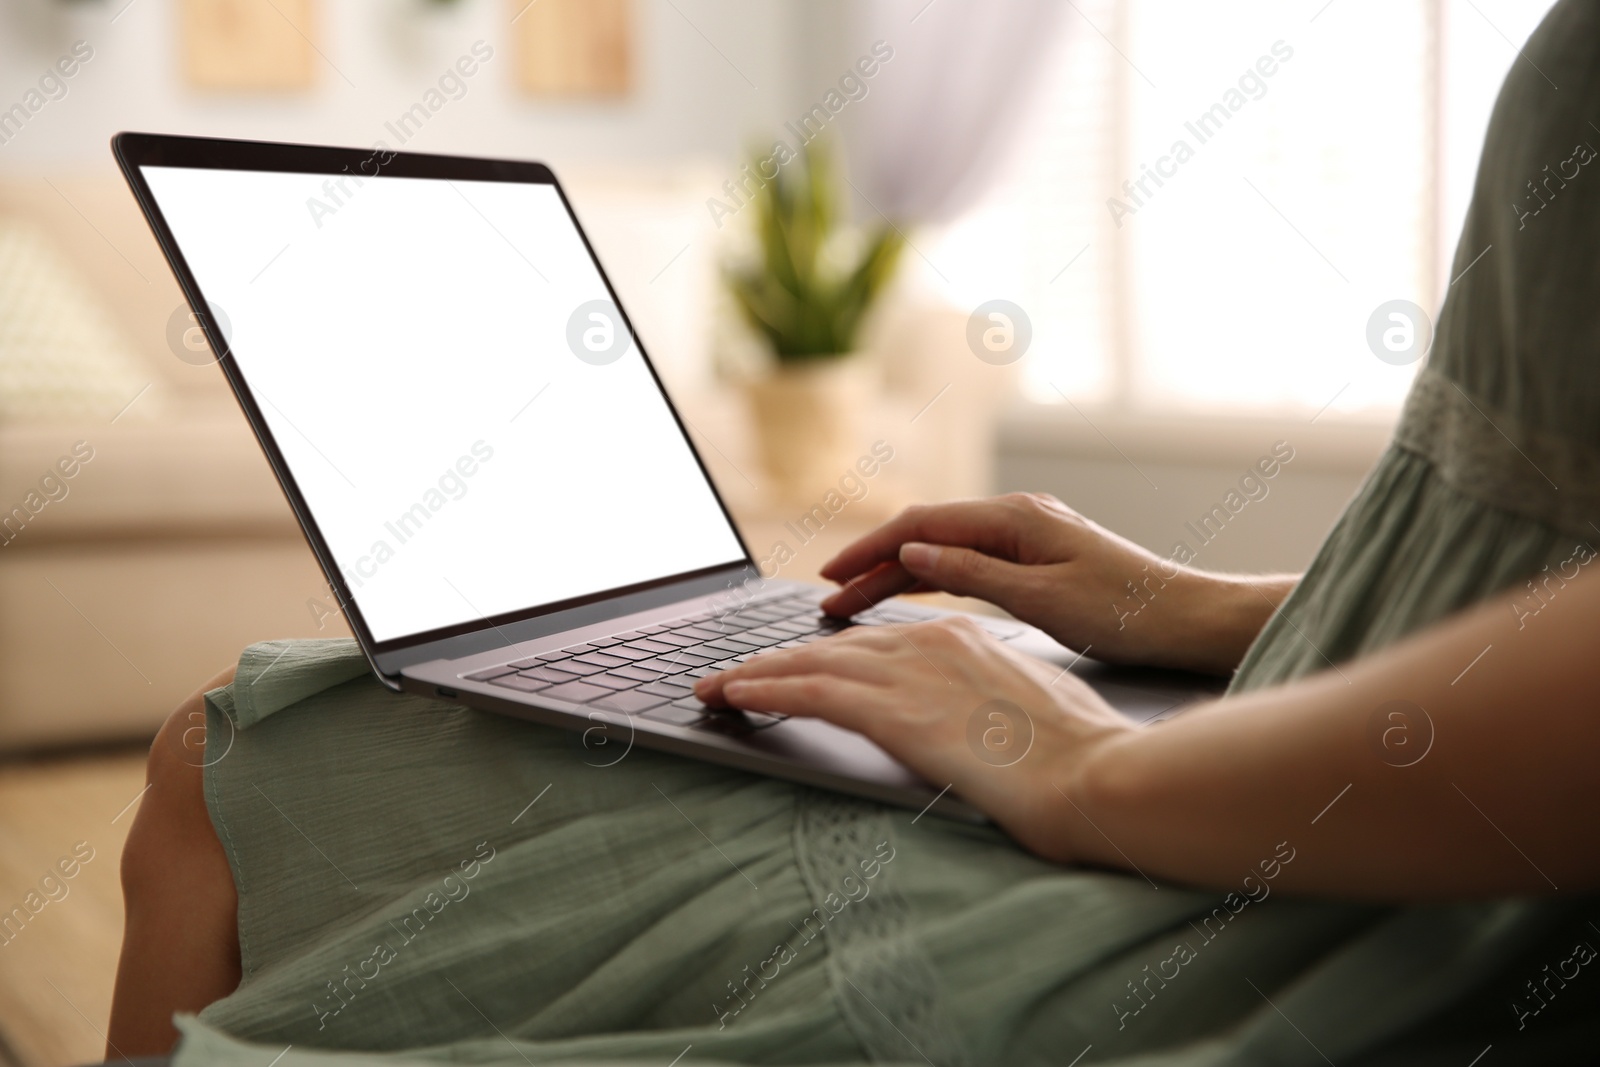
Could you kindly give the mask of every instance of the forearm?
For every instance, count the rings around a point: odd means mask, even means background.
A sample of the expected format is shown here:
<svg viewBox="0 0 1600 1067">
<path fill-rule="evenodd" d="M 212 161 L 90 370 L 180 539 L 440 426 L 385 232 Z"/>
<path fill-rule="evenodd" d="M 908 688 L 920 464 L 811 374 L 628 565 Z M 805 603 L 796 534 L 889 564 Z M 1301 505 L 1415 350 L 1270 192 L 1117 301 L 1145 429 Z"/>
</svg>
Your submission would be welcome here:
<svg viewBox="0 0 1600 1067">
<path fill-rule="evenodd" d="M 1600 864 L 1588 847 L 1574 847 L 1600 830 L 1600 781 L 1589 766 L 1600 747 L 1600 715 L 1594 713 L 1600 666 L 1592 645 L 1600 622 L 1600 583 L 1580 578 L 1524 628 L 1504 597 L 1381 654 L 1289 686 L 1224 701 L 1116 740 L 1064 776 L 1062 817 L 1075 857 L 1183 883 L 1235 888 L 1285 841 L 1297 856 L 1273 882 L 1277 889 L 1401 899 L 1578 889 L 1600 884 Z"/>
<path fill-rule="evenodd" d="M 1185 570 L 1173 583 L 1175 587 L 1166 612 L 1151 612 L 1143 623 L 1150 628 L 1150 664 L 1226 675 L 1236 669 L 1253 641 L 1299 581 L 1298 575 L 1231 575 Z M 1151 607 L 1160 605 L 1159 596 L 1152 599 Z M 1125 620 L 1137 625 L 1142 621 L 1134 618 Z"/>
</svg>

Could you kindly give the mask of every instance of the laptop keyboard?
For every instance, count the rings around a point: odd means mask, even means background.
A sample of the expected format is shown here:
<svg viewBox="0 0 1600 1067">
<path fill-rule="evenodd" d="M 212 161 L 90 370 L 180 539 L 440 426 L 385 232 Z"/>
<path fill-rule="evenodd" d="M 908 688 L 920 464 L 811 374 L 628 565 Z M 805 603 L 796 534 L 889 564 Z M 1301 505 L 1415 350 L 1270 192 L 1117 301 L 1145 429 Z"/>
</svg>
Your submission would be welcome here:
<svg viewBox="0 0 1600 1067">
<path fill-rule="evenodd" d="M 743 661 L 763 650 L 795 647 L 858 624 L 908 624 L 931 618 L 933 614 L 899 605 L 877 606 L 849 621 L 823 616 L 817 607 L 824 592 L 805 591 L 757 600 L 731 611 L 704 612 L 619 633 L 466 675 L 467 679 L 605 711 L 740 736 L 782 724 L 786 715 L 709 708 L 693 695 L 695 680 Z"/>
</svg>

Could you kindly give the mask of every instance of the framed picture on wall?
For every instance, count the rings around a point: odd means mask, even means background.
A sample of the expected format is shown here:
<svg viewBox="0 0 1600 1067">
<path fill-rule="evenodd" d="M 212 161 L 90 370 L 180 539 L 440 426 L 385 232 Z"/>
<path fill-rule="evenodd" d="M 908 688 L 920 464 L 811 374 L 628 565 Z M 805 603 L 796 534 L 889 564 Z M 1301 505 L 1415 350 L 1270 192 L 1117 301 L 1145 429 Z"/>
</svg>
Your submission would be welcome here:
<svg viewBox="0 0 1600 1067">
<path fill-rule="evenodd" d="M 180 32 L 185 80 L 194 89 L 242 92 L 292 92 L 312 88 L 316 78 L 315 0 L 180 0 Z"/>
<path fill-rule="evenodd" d="M 519 87 L 528 93 L 541 96 L 620 96 L 630 92 L 632 81 L 632 20 L 629 0 L 507 0 L 511 13 Z"/>
</svg>

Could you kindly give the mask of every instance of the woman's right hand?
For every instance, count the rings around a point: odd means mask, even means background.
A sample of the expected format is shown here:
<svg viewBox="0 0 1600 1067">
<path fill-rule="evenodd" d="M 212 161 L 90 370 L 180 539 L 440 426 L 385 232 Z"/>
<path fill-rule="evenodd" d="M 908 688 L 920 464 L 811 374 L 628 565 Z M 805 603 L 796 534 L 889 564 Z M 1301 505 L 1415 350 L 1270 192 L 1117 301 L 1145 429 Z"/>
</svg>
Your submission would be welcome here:
<svg viewBox="0 0 1600 1067">
<path fill-rule="evenodd" d="M 846 618 L 884 599 L 904 593 L 938 591 L 984 599 L 1075 649 L 1093 648 L 1095 658 L 1115 662 L 1177 667 L 1223 673 L 1231 671 L 1293 584 L 1294 578 L 1239 578 L 1209 574 L 1174 564 L 1095 524 L 1050 495 L 1017 493 L 993 498 L 913 507 L 846 548 L 820 570 L 823 577 L 843 585 L 821 605 L 828 614 Z"/>
</svg>

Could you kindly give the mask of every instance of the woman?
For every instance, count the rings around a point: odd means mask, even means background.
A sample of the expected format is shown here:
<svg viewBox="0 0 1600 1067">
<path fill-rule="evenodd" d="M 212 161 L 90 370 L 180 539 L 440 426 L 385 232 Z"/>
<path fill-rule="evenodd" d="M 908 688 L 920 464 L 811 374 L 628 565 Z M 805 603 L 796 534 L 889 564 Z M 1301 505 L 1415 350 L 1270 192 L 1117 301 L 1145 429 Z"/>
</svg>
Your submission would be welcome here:
<svg viewBox="0 0 1600 1067">
<path fill-rule="evenodd" d="M 1533 212 L 1504 209 L 1546 165 L 1573 158 L 1600 103 L 1600 11 L 1569 0 L 1554 8 L 1514 66 L 1498 103 L 1430 364 L 1419 377 L 1392 445 L 1300 579 L 1177 574 L 1124 630 L 1107 608 L 1154 558 L 1046 498 L 1017 497 L 912 510 L 845 551 L 824 573 L 844 584 L 827 607 L 843 615 L 909 587 L 981 595 L 1073 645 L 1117 660 L 1236 672 L 1230 694 L 1151 730 L 1129 727 L 1074 678 L 1017 657 L 961 622 L 867 630 L 756 660 L 702 682 L 707 700 L 825 718 L 858 730 L 990 813 L 999 829 L 960 826 L 642 750 L 598 759 L 556 731 L 381 691 L 346 641 L 258 646 L 171 719 L 152 751 L 151 783 L 123 858 L 129 916 L 110 1035 L 110 1056 L 166 1049 L 172 1011 L 195 1011 L 178 1062 L 308 1062 L 314 1048 L 387 1051 L 427 1060 L 1006 1063 L 1468 1062 L 1477 1056 L 1580 1062 L 1595 1040 L 1583 970 L 1600 938 L 1582 909 L 1600 882 L 1591 840 L 1600 817 L 1596 776 L 1600 581 L 1585 574 L 1600 535 L 1600 381 L 1583 363 L 1600 345 L 1589 304 L 1600 270 L 1582 234 L 1600 233 L 1600 190 L 1575 177 Z M 1034 744 L 1012 767 L 988 764 L 966 742 L 973 711 L 998 699 L 1020 708 Z M 204 758 L 183 746 L 196 714 L 207 716 Z"/>
</svg>

